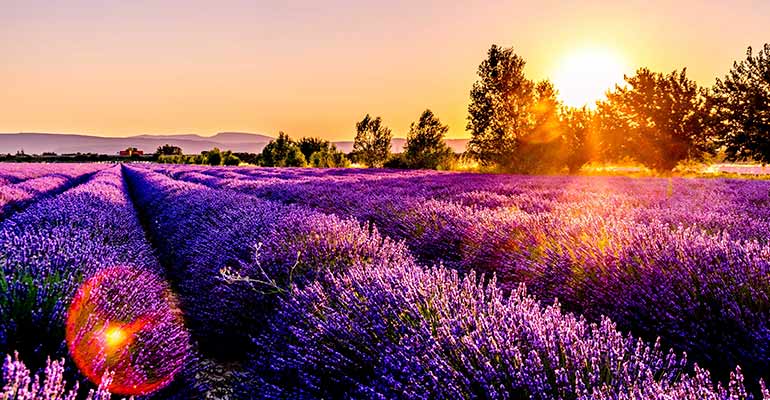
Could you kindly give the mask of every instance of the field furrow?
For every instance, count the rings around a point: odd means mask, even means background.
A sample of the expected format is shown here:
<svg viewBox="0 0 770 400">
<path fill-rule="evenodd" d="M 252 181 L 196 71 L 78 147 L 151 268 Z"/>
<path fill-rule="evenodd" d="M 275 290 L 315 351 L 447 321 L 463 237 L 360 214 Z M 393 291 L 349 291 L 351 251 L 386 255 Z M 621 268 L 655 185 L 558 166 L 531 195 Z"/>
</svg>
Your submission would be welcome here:
<svg viewBox="0 0 770 400">
<path fill-rule="evenodd" d="M 0 187 L 0 221 L 12 214 L 21 210 L 38 200 L 61 193 L 88 180 L 92 175 L 105 167 L 86 164 L 81 164 L 66 168 L 61 168 L 56 172 L 40 176 L 32 177 L 8 184 Z"/>
<path fill-rule="evenodd" d="M 156 332 L 165 333 L 163 338 L 142 331 L 142 348 L 132 363 L 166 363 L 165 371 L 181 369 L 187 354 L 186 329 L 174 320 L 173 309 L 163 305 L 169 290 L 162 279 L 164 274 L 145 236 L 126 193 L 119 166 L 96 172 L 93 176 L 79 175 L 85 182 L 54 197 L 42 199 L 0 223 L 0 270 L 3 279 L 0 283 L 0 352 L 8 355 L 18 350 L 29 367 L 38 368 L 45 365 L 46 357 L 68 359 L 67 374 L 85 384 L 84 375 L 92 380 L 100 378 L 104 368 L 115 368 L 122 358 L 109 358 L 104 365 L 98 363 L 91 342 L 71 341 L 78 337 L 91 337 L 94 341 L 99 336 L 82 336 L 114 331 L 122 324 L 130 324 L 133 318 L 150 318 Z M 77 308 L 76 295 L 89 297 L 84 309 Z M 129 376 L 116 375 L 114 382 L 131 381 Z M 92 368 L 91 376 L 77 360 L 85 356 L 85 368 Z M 160 391 L 156 398 L 168 398 L 169 392 Z M 70 337 L 64 334 L 72 328 L 77 336 Z"/>
</svg>

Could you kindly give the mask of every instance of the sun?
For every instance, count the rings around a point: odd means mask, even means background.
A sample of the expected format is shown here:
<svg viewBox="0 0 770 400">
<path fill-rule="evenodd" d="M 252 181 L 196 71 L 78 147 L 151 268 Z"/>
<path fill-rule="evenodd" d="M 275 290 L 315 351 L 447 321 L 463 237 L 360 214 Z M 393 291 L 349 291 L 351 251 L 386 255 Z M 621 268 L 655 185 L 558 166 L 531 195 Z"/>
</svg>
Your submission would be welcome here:
<svg viewBox="0 0 770 400">
<path fill-rule="evenodd" d="M 618 54 L 608 49 L 596 48 L 585 48 L 570 53 L 559 61 L 552 76 L 554 85 L 559 92 L 561 99 L 566 105 L 576 107 L 588 106 L 593 107 L 596 101 L 602 99 L 607 91 L 623 81 L 626 65 Z"/>
</svg>

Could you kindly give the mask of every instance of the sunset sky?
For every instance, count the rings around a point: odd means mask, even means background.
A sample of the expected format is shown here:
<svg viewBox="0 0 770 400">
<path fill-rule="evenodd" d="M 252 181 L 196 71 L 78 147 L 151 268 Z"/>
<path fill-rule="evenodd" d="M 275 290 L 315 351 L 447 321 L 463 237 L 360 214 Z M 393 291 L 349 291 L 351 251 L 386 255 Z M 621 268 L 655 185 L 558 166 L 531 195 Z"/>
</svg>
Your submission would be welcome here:
<svg viewBox="0 0 770 400">
<path fill-rule="evenodd" d="M 381 116 L 397 137 L 404 137 L 410 123 L 429 107 L 450 127 L 450 138 L 466 137 L 465 124 L 469 90 L 476 77 L 475 71 L 492 42 L 513 48 L 528 61 L 526 72 L 533 79 L 553 78 L 560 87 L 581 86 L 575 70 L 596 61 L 596 79 L 614 82 L 641 65 L 663 72 L 687 66 L 690 77 L 708 86 L 728 71 L 734 59 L 742 58 L 748 45 L 759 47 L 770 40 L 770 1 L 660 1 L 606 2 L 424 1 L 289 1 L 172 1 L 0 0 L 0 132 L 54 132 L 117 136 L 150 133 L 196 133 L 208 136 L 220 131 L 243 131 L 275 135 L 281 129 L 295 137 L 310 135 L 336 140 L 353 139 L 355 122 L 368 113 Z"/>
</svg>

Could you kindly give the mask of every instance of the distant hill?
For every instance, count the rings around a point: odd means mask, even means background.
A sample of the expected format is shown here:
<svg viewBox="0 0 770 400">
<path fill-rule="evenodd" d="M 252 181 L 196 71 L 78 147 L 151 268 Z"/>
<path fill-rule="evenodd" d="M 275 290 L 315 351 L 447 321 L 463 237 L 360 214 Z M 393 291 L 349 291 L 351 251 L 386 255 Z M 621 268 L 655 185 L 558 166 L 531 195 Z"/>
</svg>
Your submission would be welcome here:
<svg viewBox="0 0 770 400">
<path fill-rule="evenodd" d="M 126 137 L 107 137 L 73 134 L 37 133 L 0 133 L 0 153 L 15 153 L 21 149 L 28 154 L 40 154 L 46 152 L 53 152 L 58 154 L 79 153 L 93 153 L 113 155 L 128 147 L 135 147 L 147 153 L 152 153 L 161 145 L 168 144 L 181 147 L 186 154 L 196 154 L 214 147 L 240 152 L 260 152 L 265 145 L 274 138 L 262 134 L 238 132 L 220 132 L 213 136 L 202 136 L 195 134 L 187 134 L 153 135 L 146 134 Z M 447 144 L 457 153 L 464 152 L 468 139 L 448 139 Z M 402 138 L 394 138 L 392 142 L 392 152 L 402 152 L 406 140 Z M 338 141 L 334 143 L 338 149 L 347 153 L 352 150 L 353 141 Z"/>
<path fill-rule="evenodd" d="M 106 137 L 70 134 L 32 133 L 0 134 L 0 153 L 14 153 L 21 149 L 28 154 L 39 154 L 45 152 L 54 152 L 58 154 L 75 153 L 86 153 L 115 154 L 128 147 L 135 147 L 148 153 L 153 153 L 160 145 L 169 144 L 181 147 L 186 154 L 196 154 L 214 147 L 240 152 L 259 152 L 273 138 L 262 134 L 231 132 L 222 132 L 210 137 L 191 134 L 153 135 L 142 135 L 126 137 Z"/>
</svg>

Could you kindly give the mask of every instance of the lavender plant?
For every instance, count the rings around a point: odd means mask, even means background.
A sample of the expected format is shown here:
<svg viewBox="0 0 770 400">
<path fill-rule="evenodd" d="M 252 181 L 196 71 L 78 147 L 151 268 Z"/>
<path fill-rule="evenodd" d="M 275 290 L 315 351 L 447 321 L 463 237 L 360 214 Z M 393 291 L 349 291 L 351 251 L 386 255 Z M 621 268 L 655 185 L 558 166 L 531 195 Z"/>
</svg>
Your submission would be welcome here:
<svg viewBox="0 0 770 400">
<path fill-rule="evenodd" d="M 69 389 L 65 377 L 64 359 L 55 361 L 47 360 L 44 371 L 33 376 L 27 367 L 19 358 L 16 352 L 13 357 L 7 355 L 3 364 L 0 396 L 0 400 L 77 400 L 79 391 L 79 385 L 77 381 Z M 107 389 L 111 382 L 112 376 L 106 372 L 98 388 L 89 390 L 84 400 L 111 400 L 111 394 Z"/>
<path fill-rule="evenodd" d="M 354 268 L 293 292 L 285 301 L 271 320 L 271 329 L 257 340 L 259 346 L 246 385 L 253 398 L 371 398 L 440 399 L 475 398 L 514 399 L 748 399 L 739 369 L 727 387 L 713 386 L 708 372 L 697 367 L 688 369 L 686 360 L 656 343 L 652 346 L 618 331 L 614 323 L 604 317 L 596 324 L 562 311 L 558 302 L 545 307 L 528 295 L 522 285 L 506 297 L 493 280 L 486 282 L 473 272 L 461 278 L 456 271 L 439 268 L 425 270 L 412 264 L 391 268 Z"/>
</svg>

